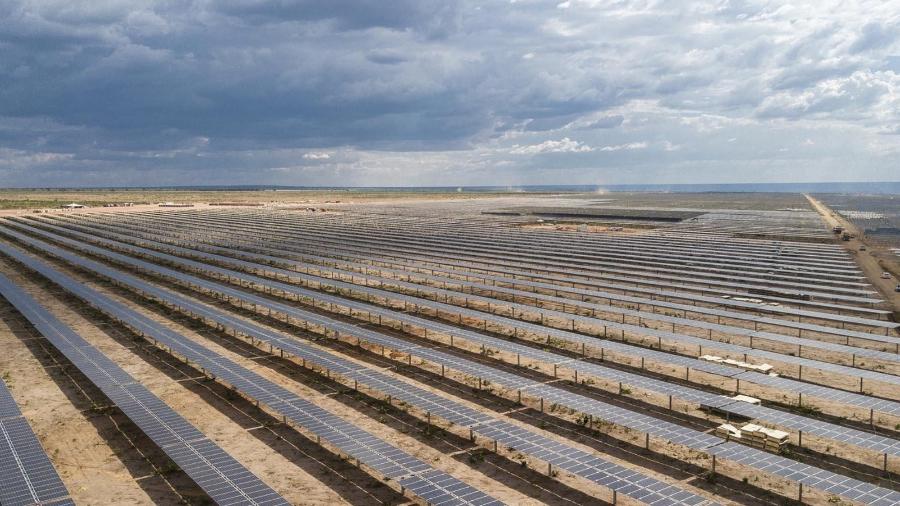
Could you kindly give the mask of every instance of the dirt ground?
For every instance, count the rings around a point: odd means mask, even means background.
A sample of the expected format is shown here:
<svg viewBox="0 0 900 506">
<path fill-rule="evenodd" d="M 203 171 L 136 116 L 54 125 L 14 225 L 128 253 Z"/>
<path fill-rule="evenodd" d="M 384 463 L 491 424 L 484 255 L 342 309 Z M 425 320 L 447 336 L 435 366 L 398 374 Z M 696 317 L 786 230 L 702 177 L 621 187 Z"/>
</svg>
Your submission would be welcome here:
<svg viewBox="0 0 900 506">
<path fill-rule="evenodd" d="M 894 313 L 896 319 L 900 319 L 900 294 L 894 290 L 900 283 L 900 263 L 890 250 L 868 242 L 856 226 L 815 198 L 807 195 L 807 198 L 816 211 L 820 213 L 827 223 L 829 227 L 840 226 L 855 233 L 856 237 L 846 241 L 837 241 L 852 254 L 868 280 L 879 292 Z M 891 278 L 883 279 L 881 274 L 887 270 L 892 273 Z M 866 251 L 860 251 L 860 247 L 866 245 Z"/>
<path fill-rule="evenodd" d="M 644 228 L 602 225 L 571 224 L 526 224 L 521 228 L 539 230 L 550 230 L 572 232 L 584 232 L 616 234 L 635 234 L 644 233 L 652 227 L 642 227 Z"/>
<path fill-rule="evenodd" d="M 434 201 L 479 199 L 497 197 L 532 197 L 548 193 L 485 192 L 447 191 L 405 191 L 356 189 L 344 190 L 249 190 L 245 191 L 231 190 L 157 190 L 123 189 L 119 190 L 33 189 L 0 189 L 0 211 L 26 210 L 56 208 L 73 202 L 88 206 L 93 211 L 100 209 L 117 209 L 102 207 L 108 203 L 133 203 L 136 207 L 155 208 L 159 202 L 193 203 L 198 206 L 211 203 L 278 204 L 316 204 L 387 203 L 401 201 Z"/>
</svg>

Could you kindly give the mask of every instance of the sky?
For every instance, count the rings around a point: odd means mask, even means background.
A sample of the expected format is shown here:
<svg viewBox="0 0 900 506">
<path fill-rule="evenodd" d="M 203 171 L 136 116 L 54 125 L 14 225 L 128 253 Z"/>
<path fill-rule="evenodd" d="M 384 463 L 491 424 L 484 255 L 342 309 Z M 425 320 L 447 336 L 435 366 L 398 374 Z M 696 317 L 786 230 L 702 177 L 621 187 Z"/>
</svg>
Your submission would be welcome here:
<svg viewBox="0 0 900 506">
<path fill-rule="evenodd" d="M 885 1 L 736 1 L 330 0 L 0 0 L 0 186 L 336 185 L 381 186 L 793 182 L 900 180 L 900 3 Z"/>
</svg>

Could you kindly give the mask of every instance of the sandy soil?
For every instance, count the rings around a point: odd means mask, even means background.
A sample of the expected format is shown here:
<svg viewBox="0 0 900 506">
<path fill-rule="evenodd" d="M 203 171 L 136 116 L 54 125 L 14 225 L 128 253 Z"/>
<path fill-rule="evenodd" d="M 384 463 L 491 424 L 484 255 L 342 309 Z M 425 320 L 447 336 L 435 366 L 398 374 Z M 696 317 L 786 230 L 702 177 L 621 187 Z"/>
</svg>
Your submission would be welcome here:
<svg viewBox="0 0 900 506">
<path fill-rule="evenodd" d="M 830 228 L 836 226 L 840 226 L 855 233 L 856 237 L 846 241 L 839 241 L 854 257 L 868 280 L 879 292 L 894 312 L 895 318 L 900 316 L 900 293 L 895 292 L 895 287 L 900 285 L 900 281 L 897 277 L 900 272 L 895 256 L 886 248 L 880 247 L 865 240 L 864 236 L 856 226 L 815 198 L 807 195 L 808 199 L 813 207 L 820 213 Z M 880 276 L 885 271 L 885 267 L 879 263 L 879 258 L 888 259 L 892 268 L 893 274 L 890 279 L 884 279 Z M 865 245 L 867 251 L 860 251 L 859 247 Z"/>
<path fill-rule="evenodd" d="M 286 190 L 270 191 L 256 190 L 252 191 L 218 190 L 203 191 L 189 190 L 153 190 L 128 189 L 118 190 L 34 189 L 0 189 L 0 210 L 26 210 L 54 208 L 74 202 L 88 206 L 91 211 L 116 208 L 104 208 L 105 203 L 133 203 L 137 207 L 156 207 L 159 202 L 193 203 L 198 206 L 213 203 L 275 204 L 343 204 L 364 203 L 368 204 L 393 203 L 400 201 L 445 201 L 478 199 L 498 197 L 533 197 L 545 194 L 535 192 L 527 193 L 503 192 L 412 191 L 334 190 Z"/>
</svg>

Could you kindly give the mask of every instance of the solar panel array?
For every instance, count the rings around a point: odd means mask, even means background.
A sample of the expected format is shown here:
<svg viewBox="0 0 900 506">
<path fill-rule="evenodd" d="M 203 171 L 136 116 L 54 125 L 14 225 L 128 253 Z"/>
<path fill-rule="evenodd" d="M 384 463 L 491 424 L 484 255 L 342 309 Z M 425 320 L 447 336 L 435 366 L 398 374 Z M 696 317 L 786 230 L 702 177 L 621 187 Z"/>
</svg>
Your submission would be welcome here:
<svg viewBox="0 0 900 506">
<path fill-rule="evenodd" d="M 74 505 L 65 486 L 53 466 L 34 433 L 15 402 L 4 381 L 0 379 L 0 505 L 19 506 L 37 504 Z M 0 275 L 0 289 L 7 280 Z"/>
<path fill-rule="evenodd" d="M 0 251 L 44 276 L 75 296 L 142 334 L 150 337 L 176 354 L 185 358 L 220 380 L 325 441 L 392 481 L 415 478 L 428 484 L 435 504 L 448 503 L 482 505 L 501 503 L 472 487 L 445 473 L 435 470 L 431 466 L 370 434 L 353 424 L 201 345 L 84 285 L 64 275 L 40 261 L 0 242 Z M 179 464 L 193 465 L 208 460 L 200 451 L 209 449 L 211 445 L 203 443 L 196 450 L 186 445 L 174 445 L 172 458 Z M 126 388 L 120 387 L 123 391 L 112 394 L 130 396 Z M 140 405 L 140 400 L 134 397 L 135 405 Z M 226 469 L 234 467 L 225 461 Z"/>
<path fill-rule="evenodd" d="M 534 456 L 592 482 L 608 487 L 620 494 L 653 504 L 699 504 L 705 502 L 704 498 L 609 462 L 571 446 L 559 443 L 533 432 L 502 421 L 399 380 L 380 372 L 277 334 L 251 322 L 246 322 L 182 296 L 164 290 L 112 269 L 104 268 L 101 272 L 106 275 L 115 275 L 115 279 L 169 304 L 272 345 L 276 348 L 345 376 L 395 399 L 403 401 L 435 416 L 484 436 L 526 455 Z M 80 266 L 97 269 L 101 266 L 81 261 Z M 502 438 L 491 437 L 496 434 L 504 434 Z M 74 256 L 68 254 L 67 259 L 76 260 Z"/>
<path fill-rule="evenodd" d="M 287 258 L 299 257 L 327 265 L 341 265 L 359 269 L 370 269 L 374 264 L 389 267 L 403 267 L 407 273 L 411 271 L 435 276 L 438 268 L 443 276 L 457 276 L 456 279 L 474 277 L 495 285 L 501 283 L 534 289 L 544 289 L 556 292 L 609 300 L 742 320 L 747 320 L 770 325 L 864 339 L 876 339 L 880 336 L 833 327 L 798 322 L 700 306 L 696 303 L 723 305 L 744 309 L 813 318 L 834 319 L 838 321 L 882 325 L 886 322 L 778 306 L 764 305 L 736 300 L 690 295 L 678 292 L 606 283 L 605 287 L 612 290 L 635 291 L 648 294 L 651 298 L 631 296 L 615 292 L 572 287 L 573 279 L 501 268 L 457 271 L 465 266 L 460 262 L 448 262 L 444 267 L 427 267 L 402 259 L 389 260 L 368 255 L 352 255 L 353 250 L 342 251 L 318 248 L 314 250 L 295 248 L 289 250 L 255 243 L 249 246 L 255 251 L 264 251 L 264 255 L 253 255 L 277 263 L 288 262 Z M 135 234 L 136 228 L 125 224 L 109 224 L 98 219 L 82 218 L 74 222 L 69 216 L 58 216 L 53 219 L 67 221 L 66 226 L 82 230 L 105 231 L 114 234 L 118 232 Z M 185 237 L 184 242 L 202 246 L 206 251 L 241 256 L 248 254 L 239 248 L 218 246 L 202 236 Z M 142 235 L 151 234 L 156 237 L 176 238 L 169 229 L 160 227 L 158 220 L 141 227 Z M 666 302 L 667 297 L 689 300 L 691 304 Z M 529 276 L 557 283 L 528 280 Z M 233 236 L 225 243 L 239 245 Z M 488 272 L 497 272 L 505 275 L 493 275 Z"/>
<path fill-rule="evenodd" d="M 607 292 L 570 288 L 558 285 L 480 274 L 475 276 L 493 284 L 479 283 L 436 274 L 432 271 L 419 277 L 422 281 L 433 285 L 443 283 L 507 294 L 511 296 L 587 308 L 617 314 L 720 332 L 750 338 L 751 345 L 753 340 L 783 344 L 792 344 L 809 349 L 825 350 L 847 354 L 854 364 L 857 356 L 890 362 L 900 362 L 897 353 L 854 347 L 823 341 L 712 323 L 704 321 L 627 309 L 611 305 L 590 304 L 561 297 L 535 293 L 530 291 L 498 287 L 497 283 L 511 284 L 557 291 L 569 291 L 584 297 L 603 298 L 636 304 L 692 312 L 724 318 L 749 320 L 758 323 L 780 325 L 816 332 L 881 343 L 900 351 L 900 338 L 764 317 L 745 313 L 644 299 Z M 181 251 L 194 255 L 199 251 L 223 255 L 232 260 L 236 257 L 246 260 L 308 272 L 321 266 L 274 256 L 207 245 L 191 239 L 185 241 L 194 251 Z M 161 236 L 144 234 L 128 229 L 108 227 L 87 227 L 69 223 L 67 228 L 126 242 L 137 241 L 176 251 L 177 246 L 157 241 Z M 371 265 L 359 262 L 343 262 L 341 266 L 355 270 L 351 271 L 336 268 L 331 271 L 343 275 L 362 272 L 371 278 L 370 271 L 375 271 L 381 277 L 384 273 L 410 278 L 410 271 L 386 268 L 373 269 Z M 788 360 L 793 363 L 815 367 L 816 363 L 806 362 L 775 354 L 754 352 L 754 356 L 775 359 Z M 319 255 L 306 255 L 314 261 L 326 264 L 335 260 Z M 443 290 L 432 290 L 430 294 L 438 295 L 449 293 Z M 406 283 L 398 285 L 413 289 L 414 285 Z M 130 235 L 105 230 L 116 230 L 130 233 Z M 842 373 L 847 371 L 830 369 Z M 755 350 L 761 346 L 749 347 Z M 877 376 L 868 379 L 878 380 Z"/>
<path fill-rule="evenodd" d="M 167 405 L 99 351 L 57 319 L 29 295 L 7 278 L 0 274 L 0 293 L 96 386 L 218 504 L 288 505 L 284 499 Z"/>
<path fill-rule="evenodd" d="M 539 262 L 543 265 L 566 268 L 574 266 L 587 270 L 597 270 L 605 273 L 628 274 L 642 273 L 651 274 L 656 278 L 678 283 L 699 283 L 706 286 L 745 290 L 754 289 L 767 289 L 790 296 L 802 295 L 820 299 L 859 303 L 873 303 L 879 300 L 870 297 L 874 292 L 863 289 L 846 289 L 799 283 L 783 283 L 770 280 L 766 277 L 760 279 L 748 278 L 746 268 L 726 274 L 716 274 L 712 268 L 705 274 L 694 272 L 689 276 L 677 269 L 673 270 L 674 274 L 663 274 L 667 267 L 676 267 L 664 262 L 653 262 L 648 265 L 628 265 L 629 269 L 623 268 L 621 262 L 596 259 L 606 254 L 602 249 L 587 255 L 568 254 L 565 250 L 548 250 L 533 242 L 518 244 L 514 247 L 499 245 L 501 238 L 495 237 L 475 239 L 464 237 L 449 238 L 447 233 L 437 237 L 420 236 L 415 238 L 385 230 L 379 230 L 376 234 L 366 227 L 357 227 L 345 223 L 338 227 L 329 227 L 313 222 L 306 222 L 301 228 L 295 224 L 288 230 L 295 239 L 323 240 L 319 231 L 325 231 L 334 241 L 354 240 L 360 243 L 371 243 L 375 249 L 385 249 L 385 243 L 391 243 L 413 253 L 432 254 L 433 249 L 494 261 L 505 261 L 512 258 L 526 262 Z M 268 228 L 274 236 L 283 231 L 276 228 Z"/>
<path fill-rule="evenodd" d="M 801 483 L 805 486 L 870 506 L 895 506 L 900 500 L 900 493 L 830 472 L 777 455 L 757 450 L 753 448 L 732 442 L 726 442 L 710 450 L 717 458 L 729 460 L 761 469 L 770 474 Z"/>
<path fill-rule="evenodd" d="M 315 224 L 305 223 L 303 229 L 296 230 L 292 229 L 290 233 L 279 233 L 279 227 L 270 223 L 265 228 L 268 240 L 282 240 L 293 249 L 298 248 L 303 249 L 314 243 L 318 249 L 325 247 L 334 247 L 345 249 L 349 245 L 357 244 L 365 246 L 360 251 L 370 257 L 374 254 L 430 260 L 445 262 L 444 257 L 458 256 L 473 262 L 481 262 L 483 255 L 472 256 L 448 251 L 448 247 L 435 248 L 429 252 L 411 253 L 416 249 L 406 246 L 401 248 L 386 246 L 385 243 L 390 244 L 390 238 L 379 235 L 375 238 L 359 239 L 367 233 L 362 230 L 350 236 L 344 235 L 338 240 L 328 240 L 322 238 L 329 235 L 330 231 L 319 228 L 312 234 L 303 231 L 310 226 L 316 228 Z M 538 266 L 507 259 L 516 255 L 492 255 L 484 259 L 492 270 L 496 265 L 509 266 L 526 266 L 541 274 L 549 272 L 575 276 L 596 275 L 606 279 L 653 286 L 670 286 L 674 283 L 680 290 L 690 290 L 692 285 L 698 282 L 696 278 L 671 278 L 661 283 L 649 278 L 639 278 L 610 274 L 610 272 L 622 272 L 622 274 L 634 274 L 633 271 L 602 270 L 599 274 L 579 268 L 575 269 L 567 268 L 565 263 L 544 261 Z M 833 309 L 840 308 L 845 310 L 884 315 L 884 311 L 866 309 L 855 306 L 837 306 L 833 304 L 767 295 L 756 295 L 762 298 L 784 302 Z M 736 296 L 746 292 L 717 288 L 704 284 L 693 289 L 705 293 L 716 293 L 722 295 Z M 242 223 L 229 220 L 225 229 L 228 238 L 243 230 L 253 230 Z M 215 214 L 204 214 L 204 224 L 198 233 L 203 234 L 218 220 Z M 170 220 L 170 215 L 154 215 L 154 220 Z M 889 324 L 892 328 L 897 325 L 893 323 L 873 321 L 873 325 Z M 251 243 L 255 242 L 256 234 L 250 233 Z M 342 225 L 339 230 L 345 230 L 348 225 Z M 874 299 L 862 299 L 865 304 Z M 263 217 L 255 214 L 254 218 Z"/>
<path fill-rule="evenodd" d="M 802 287 L 802 283 L 789 284 L 777 282 L 778 274 L 753 275 L 754 266 L 743 266 L 736 273 L 733 267 L 729 269 L 703 268 L 700 261 L 673 263 L 664 258 L 654 257 L 644 247 L 639 255 L 624 255 L 620 249 L 593 249 L 584 254 L 571 247 L 564 249 L 549 247 L 531 236 L 528 250 L 513 249 L 524 245 L 517 241 L 511 242 L 505 240 L 511 232 L 505 230 L 503 235 L 490 237 L 474 237 L 478 234 L 469 229 L 464 236 L 448 228 L 439 235 L 424 233 L 412 240 L 407 234 L 392 230 L 380 229 L 376 241 L 382 246 L 386 243 L 411 245 L 416 249 L 430 247 L 446 247 L 476 256 L 489 256 L 493 253 L 501 253 L 508 258 L 535 259 L 546 262 L 546 257 L 565 259 L 567 265 L 579 265 L 603 267 L 619 267 L 627 264 L 633 272 L 670 270 L 677 273 L 690 271 L 704 278 L 768 283 Z M 329 232 L 333 237 L 355 236 L 369 239 L 373 237 L 372 230 L 353 223 L 341 223 L 340 229 L 329 228 L 329 224 L 317 220 L 304 223 L 303 229 Z M 275 220 L 274 225 L 280 225 L 278 231 L 301 230 L 296 222 L 291 223 Z M 872 292 L 858 288 L 830 288 L 838 292 L 868 294 Z M 771 262 L 758 263 L 755 268 L 764 272 L 771 270 Z M 842 272 L 834 268 L 835 276 L 840 276 Z M 615 268 L 608 268 L 609 272 L 614 272 Z M 703 282 L 711 281 L 703 278 Z M 614 259 L 616 263 L 608 262 Z"/>
<path fill-rule="evenodd" d="M 722 440 L 713 436 L 588 398 L 555 387 L 530 380 L 436 350 L 407 344 L 405 350 L 414 355 L 464 373 L 489 380 L 505 387 L 536 395 L 544 399 L 591 415 L 597 419 L 605 420 L 710 454 L 714 453 L 711 449 L 722 444 Z M 273 303 L 228 287 L 135 259 L 130 259 L 118 254 L 107 252 L 107 256 L 116 258 L 158 273 L 163 273 L 180 278 L 184 282 L 256 303 L 278 309 L 277 303 Z M 350 334 L 358 336 L 365 331 L 365 340 L 389 346 L 402 340 L 378 334 L 373 336 L 374 332 L 357 329 Z M 874 494 L 881 494 L 885 497 L 900 500 L 900 494 L 874 486 Z M 751 462 L 760 463 L 768 453 L 749 448 L 751 456 L 755 451 L 760 454 L 755 461 L 744 458 L 741 463 Z M 834 474 L 823 470 L 812 468 L 820 476 Z M 79 265 L 87 265 L 82 260 Z M 766 468 L 757 469 L 768 472 Z M 846 480 L 850 478 L 835 476 Z"/>
<path fill-rule="evenodd" d="M 592 337 L 434 301 L 325 278 L 316 278 L 317 282 L 329 284 L 340 289 L 355 290 L 372 296 L 392 298 L 449 312 L 546 335 L 576 343 L 599 347 L 606 350 L 646 358 L 665 363 L 794 393 L 831 402 L 837 402 L 875 412 L 900 416 L 900 403 L 822 386 L 813 385 L 785 378 L 780 378 L 696 359 L 611 341 L 599 341 Z M 368 304 L 350 302 L 344 298 L 326 296 L 321 293 L 302 289 L 292 285 L 271 280 L 114 241 L 94 238 L 94 241 L 113 245 L 114 247 L 210 273 L 215 273 L 230 279 L 240 279 L 244 283 L 272 287 L 285 292 L 355 308 L 375 314 L 380 310 Z M 638 332 L 643 335 L 685 342 L 706 341 L 701 339 L 634 325 L 606 322 L 609 328 Z M 18 227 L 65 242 L 66 238 L 17 223 Z M 750 350 L 742 346 L 719 343 L 716 348 L 732 349 L 735 353 Z M 285 271 L 281 274 L 302 278 L 310 276 L 292 271 Z M 97 248 L 90 251 L 109 256 L 108 251 Z M 238 263 L 259 267 L 264 266 L 234 259 Z M 822 368 L 838 368 L 845 367 L 822 363 Z M 856 368 L 862 373 L 876 375 L 881 374 Z M 82 243 L 77 243 L 76 248 L 92 248 Z M 91 239 L 83 233 L 71 232 L 75 234 Z M 529 308 L 519 305 L 523 311 Z"/>
<path fill-rule="evenodd" d="M 713 407 L 730 403 L 728 398 L 630 373 L 609 369 L 589 362 L 575 361 L 570 358 L 477 333 L 382 309 L 380 314 L 414 324 L 483 344 L 490 347 L 553 364 L 566 365 L 580 374 L 623 381 L 627 384 Z M 232 297 L 241 298 L 260 307 L 270 307 L 296 318 L 305 320 L 334 329 L 344 334 L 359 335 L 360 330 L 348 325 L 326 320 L 319 316 L 262 298 L 223 286 L 217 285 L 139 260 L 99 249 L 89 247 L 90 251 L 103 254 L 155 272 L 164 273 L 173 278 L 190 279 L 193 284 L 224 293 Z M 367 331 L 365 338 L 371 342 L 406 352 L 418 351 L 421 347 Z M 504 381 L 512 387 L 522 388 L 526 385 L 507 373 L 495 377 L 492 373 L 483 378 L 492 381 Z M 725 370 L 732 374 L 743 375 L 739 370 L 708 363 L 708 371 Z M 427 357 L 433 361 L 442 360 L 449 364 L 454 362 L 456 358 L 440 355 Z M 834 430 L 822 430 L 817 432 L 824 437 L 834 434 Z M 79 258 L 68 254 L 70 261 L 79 262 Z M 647 355 L 654 356 L 662 352 L 650 351 Z M 863 397 L 874 402 L 879 402 L 875 398 Z M 765 419 L 762 412 L 758 418 Z M 30 240 L 23 236 L 18 236 L 24 240 Z"/>
<path fill-rule="evenodd" d="M 425 326 L 433 330 L 469 339 L 523 355 L 562 364 L 567 360 L 556 355 L 550 356 L 543 352 L 472 332 L 387 310 L 376 310 L 379 314 L 413 324 Z M 715 374 L 725 375 L 746 380 L 749 375 L 750 380 L 773 381 L 778 379 L 756 373 L 745 373 L 738 369 L 669 354 L 653 350 L 643 350 L 644 356 Z M 162 268 L 146 262 L 82 244 L 92 252 L 104 255 L 139 266 L 165 273 L 174 279 L 185 276 L 180 273 Z M 319 294 L 323 300 L 349 305 L 359 310 L 374 311 L 371 307 Z M 876 405 L 885 401 L 875 398 L 853 394 L 851 401 L 864 402 L 866 407 L 873 409 Z M 264 299 L 255 299 L 241 291 L 226 292 L 231 296 L 251 300 L 255 304 L 272 306 L 271 302 Z M 838 390 L 827 389 L 818 391 L 818 395 L 826 395 L 833 400 L 844 400 L 842 396 L 848 393 Z M 604 347 L 611 350 L 628 353 L 633 347 L 614 342 L 604 342 Z M 402 351 L 409 351 L 411 346 L 404 342 L 399 344 L 379 342 L 379 344 L 396 346 Z M 801 392 L 811 395 L 816 386 L 803 383 L 798 383 L 804 387 Z M 301 289 L 292 289 L 308 296 L 317 296 Z M 279 311 L 291 311 L 290 307 L 279 307 Z M 210 287 L 210 289 L 223 290 L 223 287 Z M 712 404 L 708 399 L 703 404 Z M 193 283 L 203 283 L 195 279 Z M 292 287 L 282 287 L 291 291 Z M 384 339 L 378 336 L 374 339 Z"/>
</svg>

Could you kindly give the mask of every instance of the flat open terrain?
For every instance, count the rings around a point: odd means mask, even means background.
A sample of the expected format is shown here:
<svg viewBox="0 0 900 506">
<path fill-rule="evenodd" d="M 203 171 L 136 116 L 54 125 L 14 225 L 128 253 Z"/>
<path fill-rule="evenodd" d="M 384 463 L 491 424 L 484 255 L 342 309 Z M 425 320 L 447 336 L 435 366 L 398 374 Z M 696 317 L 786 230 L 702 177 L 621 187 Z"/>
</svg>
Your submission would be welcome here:
<svg viewBox="0 0 900 506">
<path fill-rule="evenodd" d="M 0 502 L 14 504 L 429 504 L 899 504 L 900 495 L 900 340 L 894 279 L 880 280 L 886 250 L 862 237 L 843 243 L 830 232 L 833 225 L 855 226 L 818 199 L 798 194 L 562 194 L 334 192 L 184 192 L 9 190 L 0 194 L 0 376 L 39 444 L 16 451 L 46 456 L 65 490 L 44 493 L 19 455 L 0 446 L 0 460 L 24 486 L 0 491 Z M 95 207 L 35 213 L 70 201 Z M 164 201 L 191 203 L 194 207 L 158 207 Z M 101 207 L 127 201 L 135 207 Z"/>
<path fill-rule="evenodd" d="M 52 208 L 75 202 L 89 207 L 99 207 L 112 203 L 155 204 L 167 202 L 266 204 L 277 203 L 287 204 L 419 200 L 485 198 L 495 196 L 514 196 L 514 193 L 435 191 L 424 190 L 413 192 L 382 190 L 229 190 L 155 190 L 121 189 L 87 190 L 52 189 L 0 189 L 0 209 L 31 209 Z"/>
</svg>

